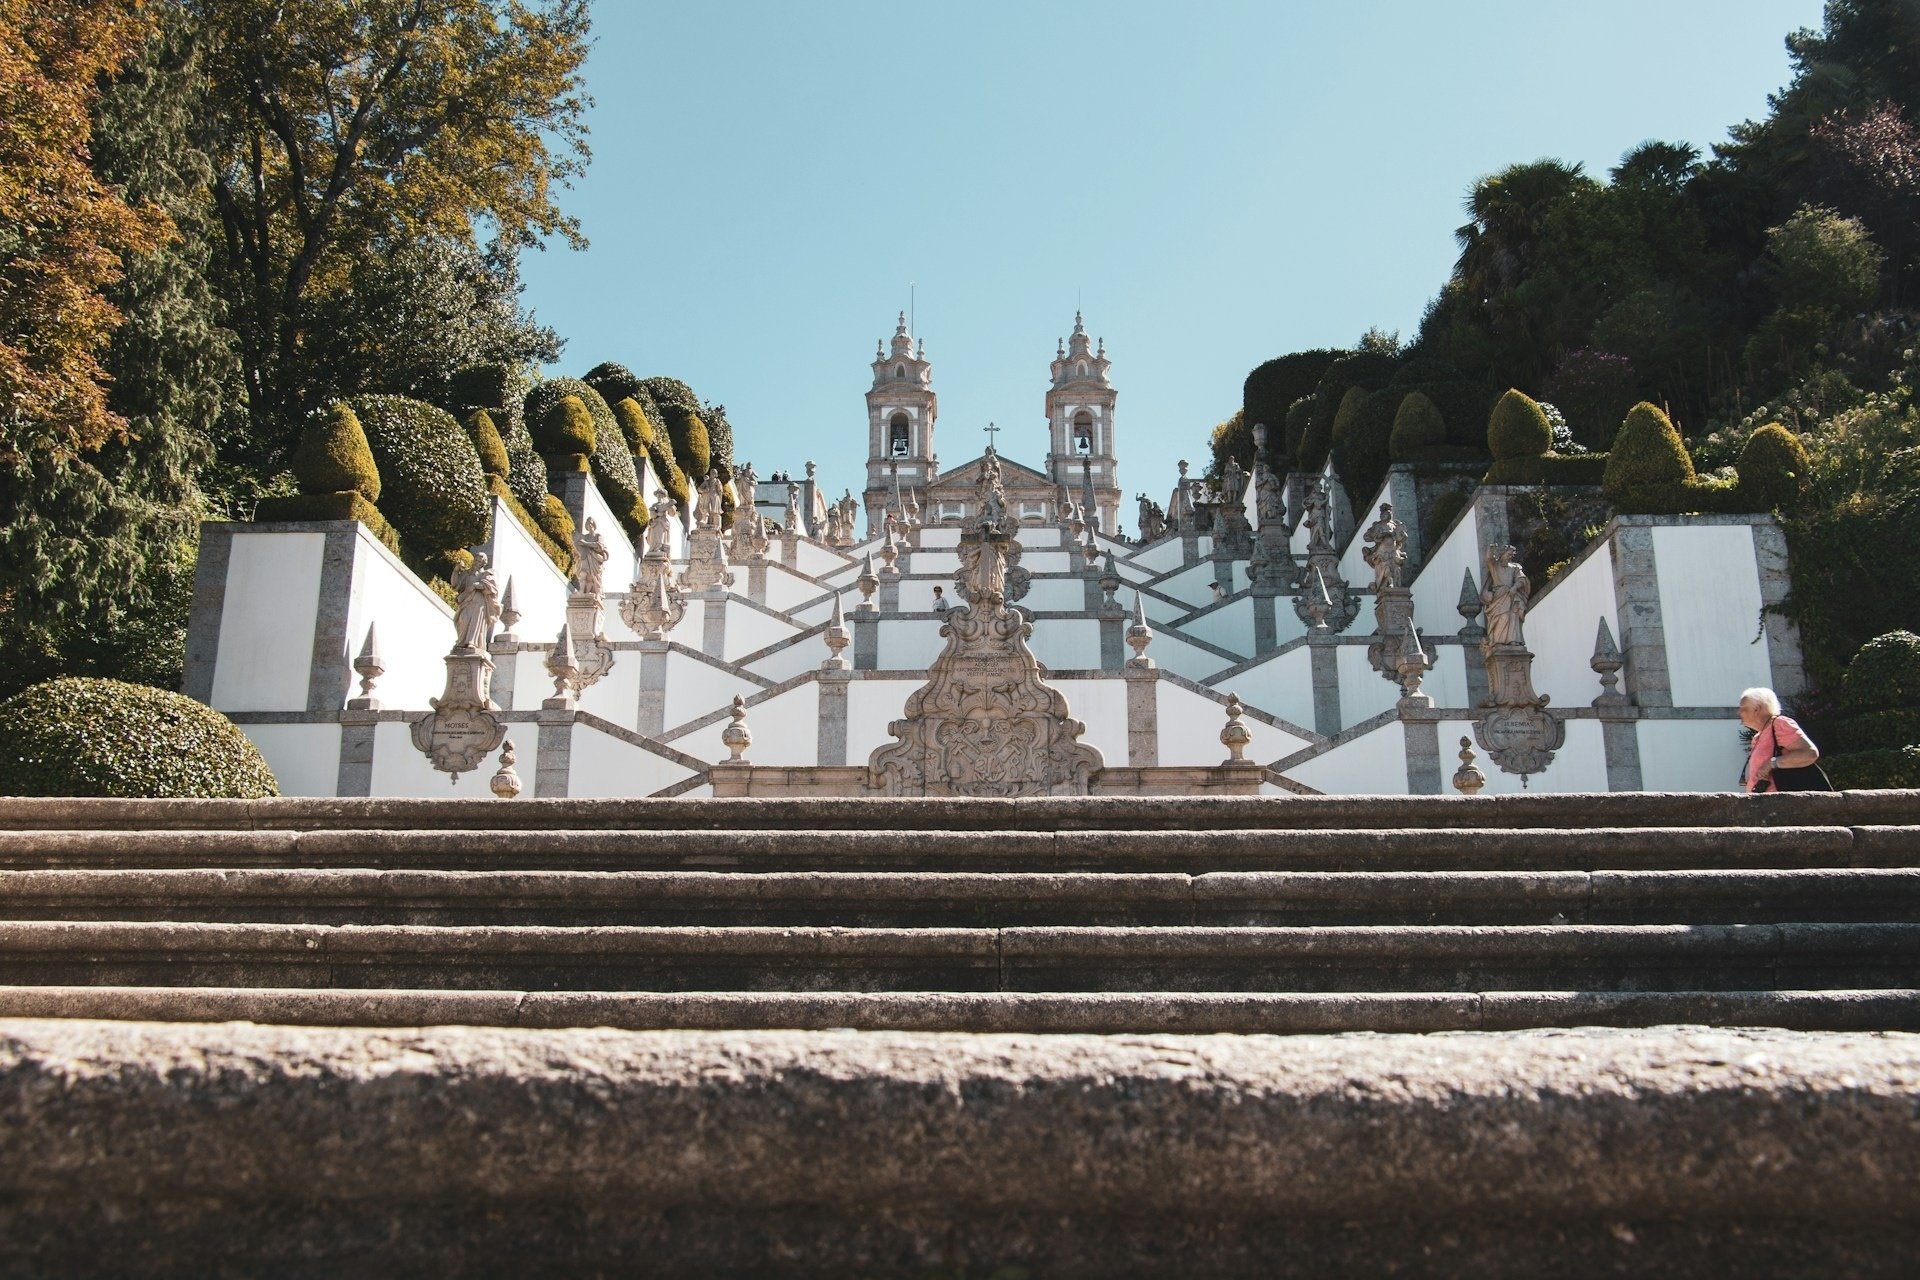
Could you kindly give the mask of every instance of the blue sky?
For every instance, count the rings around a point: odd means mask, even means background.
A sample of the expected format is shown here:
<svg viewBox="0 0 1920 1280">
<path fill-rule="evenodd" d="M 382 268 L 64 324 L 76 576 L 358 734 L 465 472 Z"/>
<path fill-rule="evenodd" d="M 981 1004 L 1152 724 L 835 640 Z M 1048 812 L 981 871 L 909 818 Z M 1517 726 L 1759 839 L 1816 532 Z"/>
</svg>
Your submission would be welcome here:
<svg viewBox="0 0 1920 1280">
<path fill-rule="evenodd" d="M 868 361 L 913 287 L 940 403 L 936 448 L 946 468 L 977 455 L 993 419 L 1005 454 L 1037 465 L 1045 455 L 1045 368 L 1079 301 L 1114 362 L 1121 487 L 1165 500 L 1178 458 L 1205 459 L 1207 431 L 1237 408 L 1244 374 L 1264 358 L 1309 346 L 1349 346 L 1371 325 L 1410 333 L 1452 263 L 1463 195 L 1479 175 L 1545 155 L 1584 163 L 1596 176 L 1648 137 L 1709 147 L 1787 81 L 1786 33 L 1819 23 L 1819 0 L 1616 0 L 1603 4 L 1452 0 L 1445 2 L 1086 4 L 638 3 L 600 0 L 588 76 L 594 161 L 563 202 L 582 219 L 591 249 L 528 254 L 526 302 L 568 341 L 557 371 L 578 374 L 603 359 L 682 379 L 730 411 L 740 455 L 765 474 L 816 459 L 831 490 L 862 486 Z"/>
</svg>

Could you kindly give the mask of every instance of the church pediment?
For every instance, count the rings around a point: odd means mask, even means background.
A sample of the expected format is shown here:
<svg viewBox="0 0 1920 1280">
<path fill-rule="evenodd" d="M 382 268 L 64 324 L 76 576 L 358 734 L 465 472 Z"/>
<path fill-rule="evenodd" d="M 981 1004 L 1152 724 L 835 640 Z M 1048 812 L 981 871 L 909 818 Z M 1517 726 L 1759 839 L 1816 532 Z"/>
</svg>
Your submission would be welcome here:
<svg viewBox="0 0 1920 1280">
<path fill-rule="evenodd" d="M 1042 473 L 1000 455 L 999 459 L 1003 486 L 1009 492 L 1033 490 L 1051 495 L 1057 491 L 1057 486 Z M 939 478 L 927 487 L 932 492 L 959 492 L 971 497 L 977 486 L 984 454 L 952 468 L 944 470 Z"/>
</svg>

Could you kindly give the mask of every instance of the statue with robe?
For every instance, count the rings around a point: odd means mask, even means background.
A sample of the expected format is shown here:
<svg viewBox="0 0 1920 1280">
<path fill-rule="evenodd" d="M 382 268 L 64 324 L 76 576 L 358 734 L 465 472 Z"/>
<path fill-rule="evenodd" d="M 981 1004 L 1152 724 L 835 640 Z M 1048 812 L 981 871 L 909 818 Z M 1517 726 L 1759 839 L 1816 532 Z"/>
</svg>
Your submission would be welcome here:
<svg viewBox="0 0 1920 1280">
<path fill-rule="evenodd" d="M 667 556 L 671 554 L 672 525 L 678 518 L 678 508 L 664 489 L 656 489 L 654 502 L 649 508 L 649 520 L 645 532 L 645 554 Z"/>
<path fill-rule="evenodd" d="M 701 484 L 695 511 L 696 526 L 702 530 L 717 531 L 721 526 L 723 518 L 723 502 L 720 480 L 717 471 L 709 471 L 705 481 Z"/>
<path fill-rule="evenodd" d="M 452 584 L 458 594 L 454 622 L 456 633 L 455 652 L 484 653 L 487 647 L 489 631 L 500 614 L 497 582 L 484 553 L 474 552 L 470 567 L 457 573 Z"/>
<path fill-rule="evenodd" d="M 599 596 L 602 592 L 603 571 L 610 554 L 602 537 L 598 532 L 596 519 L 590 516 L 586 518 L 583 531 L 576 534 L 574 541 L 574 582 L 576 595 Z"/>
<path fill-rule="evenodd" d="M 1486 635 L 1485 644 L 1489 647 L 1505 645 L 1524 646 L 1523 623 L 1530 596 L 1530 582 L 1516 556 L 1516 549 L 1510 545 L 1496 545 L 1488 549 L 1485 565 L 1486 572 L 1481 597 L 1485 618 Z"/>
<path fill-rule="evenodd" d="M 1369 525 L 1362 535 L 1366 545 L 1362 558 L 1373 569 L 1375 592 L 1401 587 L 1405 558 L 1406 527 L 1394 519 L 1392 503 L 1381 503 L 1379 519 Z"/>
</svg>

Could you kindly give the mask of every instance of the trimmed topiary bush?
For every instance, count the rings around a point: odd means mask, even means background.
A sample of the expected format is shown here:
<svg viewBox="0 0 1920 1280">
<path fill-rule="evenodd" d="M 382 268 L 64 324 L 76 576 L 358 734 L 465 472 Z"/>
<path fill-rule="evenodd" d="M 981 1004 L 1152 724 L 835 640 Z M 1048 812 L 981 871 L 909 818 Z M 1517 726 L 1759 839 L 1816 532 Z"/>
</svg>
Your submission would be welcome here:
<svg viewBox="0 0 1920 1280">
<path fill-rule="evenodd" d="M 1620 512 L 1640 514 L 1667 514 L 1724 511 L 1735 493 L 1732 485 L 1698 479 L 1683 441 L 1666 414 L 1655 405 L 1643 401 L 1629 412 L 1607 456 L 1602 482 L 1606 496 Z"/>
<path fill-rule="evenodd" d="M 1862 647 L 1847 666 L 1841 699 L 1842 716 L 1822 728 L 1823 765 L 1836 786 L 1847 789 L 1920 788 L 1920 635 L 1898 630 L 1874 638 Z"/>
<path fill-rule="evenodd" d="M 483 409 L 476 409 L 467 418 L 466 425 L 470 438 L 473 442 L 484 474 L 505 484 L 509 476 L 511 464 L 505 445 L 497 430 L 490 414 Z"/>
<path fill-rule="evenodd" d="M 398 531 L 403 542 L 421 556 L 432 557 L 463 549 L 486 539 L 490 518 L 489 490 L 475 448 L 463 425 L 448 412 L 420 401 L 398 396 L 364 395 L 349 402 L 359 419 L 384 481 L 381 509 Z"/>
<path fill-rule="evenodd" d="M 664 439 L 664 433 L 655 428 L 639 397 L 630 397 L 615 406 L 615 415 L 636 457 L 643 457 L 649 462 L 656 480 L 678 504 L 687 504 L 691 499 L 691 486 L 674 459 L 670 443 Z"/>
<path fill-rule="evenodd" d="M 347 404 L 336 402 L 310 419 L 291 459 L 292 469 L 303 494 L 357 493 L 369 503 L 377 503 L 381 496 L 381 477 L 362 425 Z"/>
<path fill-rule="evenodd" d="M 1904 630 L 1883 634 L 1867 642 L 1849 663 L 1845 678 L 1842 705 L 1849 712 L 1859 714 L 1891 709 L 1920 708 L 1920 635 Z"/>
<path fill-rule="evenodd" d="M 130 798 L 262 798 L 280 794 L 274 775 L 251 741 L 222 714 L 182 694 L 110 679 L 65 677 L 33 685 L 0 704 L 0 795 Z"/>
<path fill-rule="evenodd" d="M 584 376 L 583 380 L 600 394 L 609 406 L 617 406 L 620 401 L 633 397 L 641 386 L 641 380 L 627 367 L 616 362 L 607 361 L 597 365 Z"/>
<path fill-rule="evenodd" d="M 637 537 L 645 522 L 645 501 L 640 492 L 639 478 L 621 431 L 605 399 L 587 383 L 579 379 L 559 378 L 544 382 L 529 392 L 524 406 L 530 422 L 541 422 L 551 407 L 572 396 L 587 409 L 593 425 L 593 446 L 586 450 L 567 448 L 565 454 L 588 457 L 599 489 L 630 537 Z M 537 433 L 535 438 L 543 453 L 561 453 L 559 449 L 549 450 Z"/>
<path fill-rule="evenodd" d="M 1554 443 L 1552 426 L 1540 403 L 1516 389 L 1509 389 L 1496 404 L 1489 419 L 1486 444 L 1496 463 L 1510 460 L 1538 457 L 1551 452 Z"/>
<path fill-rule="evenodd" d="M 1810 461 L 1801 440 L 1779 423 L 1769 423 L 1755 430 L 1744 445 L 1737 464 L 1739 504 L 1747 511 L 1791 510 L 1798 505 L 1810 472 Z"/>
<path fill-rule="evenodd" d="M 597 427 L 584 402 L 570 395 L 561 398 L 545 410 L 536 421 L 534 436 L 536 445 L 552 466 L 573 471 L 586 471 L 597 446 Z"/>
<path fill-rule="evenodd" d="M 1331 364 L 1315 388 L 1311 421 L 1302 438 L 1301 453 L 1296 456 L 1296 469 L 1312 471 L 1324 465 L 1334 439 L 1334 421 L 1343 404 L 1348 390 L 1354 387 L 1372 389 L 1383 386 L 1398 367 L 1395 358 L 1379 352 L 1355 352 L 1342 357 Z"/>
<path fill-rule="evenodd" d="M 1331 350 L 1310 350 L 1287 354 L 1264 362 L 1249 373 L 1243 384 L 1243 412 L 1246 423 L 1266 423 L 1272 430 L 1269 438 L 1270 462 L 1285 470 L 1303 433 L 1284 431 L 1293 405 L 1312 394 L 1332 364 L 1347 353 Z"/>
<path fill-rule="evenodd" d="M 1418 390 L 1405 395 L 1396 409 L 1389 438 L 1389 453 L 1394 462 L 1417 460 L 1422 451 L 1446 445 L 1446 424 L 1439 410 L 1430 397 Z"/>
<path fill-rule="evenodd" d="M 711 446 L 705 422 L 698 412 L 672 403 L 661 406 L 674 457 L 690 484 L 696 487 L 704 482 L 712 463 Z"/>
<path fill-rule="evenodd" d="M 535 447 L 523 414 L 524 397 L 536 379 L 529 368 L 496 364 L 471 367 L 453 376 L 449 394 L 449 407 L 461 417 L 482 408 L 491 416 L 509 457 L 508 485 L 525 508 L 535 510 L 548 492 L 547 467 Z"/>
<path fill-rule="evenodd" d="M 1408 393 L 1398 387 L 1363 393 L 1357 407 L 1333 447 L 1332 454 L 1337 474 L 1350 497 L 1357 503 L 1368 503 L 1384 481 L 1391 463 L 1390 444 L 1397 409 Z"/>
</svg>

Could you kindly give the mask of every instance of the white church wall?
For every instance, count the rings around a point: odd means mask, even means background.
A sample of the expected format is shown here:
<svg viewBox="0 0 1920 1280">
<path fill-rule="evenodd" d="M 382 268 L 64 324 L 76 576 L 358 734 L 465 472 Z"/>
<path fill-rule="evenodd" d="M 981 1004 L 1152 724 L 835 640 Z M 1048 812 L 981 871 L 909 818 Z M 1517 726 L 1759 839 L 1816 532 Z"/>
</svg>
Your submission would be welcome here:
<svg viewBox="0 0 1920 1280">
<path fill-rule="evenodd" d="M 736 597 L 730 597 L 725 605 L 726 613 L 723 653 L 729 662 L 766 648 L 797 633 L 801 628 L 750 606 Z"/>
<path fill-rule="evenodd" d="M 1185 602 L 1192 608 L 1199 608 L 1211 603 L 1215 598 L 1213 587 L 1215 580 L 1213 563 L 1203 560 L 1157 583 L 1156 589 L 1166 595 Z"/>
<path fill-rule="evenodd" d="M 1190 618 L 1181 628 L 1190 636 L 1221 647 L 1244 657 L 1253 654 L 1254 628 L 1253 599 L 1244 595 L 1221 607 Z M 1287 613 L 1292 617 L 1292 611 L 1289 607 Z"/>
<path fill-rule="evenodd" d="M 847 760 L 850 765 L 864 765 L 874 749 L 895 740 L 887 725 L 902 717 L 907 697 L 925 682 L 921 677 L 894 680 L 856 679 L 849 684 L 848 712 Z"/>
<path fill-rule="evenodd" d="M 1151 624 L 1156 627 L 1173 624 L 1192 613 L 1192 607 L 1181 601 L 1168 599 L 1158 594 L 1141 592 L 1143 610 Z M 1123 591 L 1121 598 L 1130 610 L 1133 596 L 1131 591 Z"/>
<path fill-rule="evenodd" d="M 754 739 L 745 756 L 753 764 L 786 767 L 812 766 L 818 764 L 819 684 L 810 681 L 749 706 L 747 724 Z M 668 744 L 676 750 L 709 762 L 724 761 L 731 755 L 721 738 L 732 717 L 723 716 L 714 722 L 671 739 Z"/>
<path fill-rule="evenodd" d="M 223 710 L 285 711 L 306 710 L 325 539 L 325 533 L 236 530 L 229 555 L 210 705 Z M 400 647 L 406 635 L 398 626 L 383 630 L 382 647 Z M 347 633 L 355 646 L 364 638 L 365 622 Z M 450 622 L 446 646 L 452 642 Z"/>
<path fill-rule="evenodd" d="M 797 543 L 795 567 L 802 573 L 818 577 L 845 564 L 845 559 L 838 553 L 827 549 L 802 537 Z M 770 555 L 781 555 L 777 543 L 770 550 Z"/>
<path fill-rule="evenodd" d="M 435 769 L 429 757 L 413 745 L 410 725 L 405 722 L 383 721 L 375 726 L 374 764 L 369 791 L 373 797 L 479 798 L 492 799 L 489 782 L 498 765 L 497 751 L 474 769 L 455 776 Z M 537 768 L 537 725 L 511 725 L 507 736 L 515 743 L 516 769 L 530 795 Z"/>
<path fill-rule="evenodd" d="M 919 541 L 922 548 L 950 548 L 957 547 L 962 531 L 958 526 L 923 526 L 919 532 Z"/>
<path fill-rule="evenodd" d="M 530 537 L 517 518 L 500 498 L 492 498 L 492 523 L 488 539 L 482 546 L 503 592 L 512 579 L 516 608 L 521 615 L 514 634 L 548 639 L 556 634 L 563 620 L 569 587 L 567 578 Z M 631 567 L 615 572 L 612 567 L 626 545 L 624 534 L 615 527 L 611 537 L 603 525 L 601 531 L 610 553 L 603 589 L 617 592 L 630 580 Z"/>
<path fill-rule="evenodd" d="M 627 727 L 633 727 L 636 721 L 638 704 L 641 655 L 633 650 L 616 651 L 613 665 L 601 679 L 581 691 L 576 704 L 579 709 Z M 542 699 L 551 693 L 551 677 L 540 691 Z M 530 698 L 523 706 L 529 709 L 539 706 L 537 701 Z M 516 686 L 516 703 L 520 701 Z"/>
<path fill-rule="evenodd" d="M 1248 705 L 1301 726 L 1313 726 L 1314 718 L 1310 652 L 1304 645 L 1275 654 L 1239 673 L 1218 681 L 1211 687 L 1236 694 Z"/>
<path fill-rule="evenodd" d="M 1500 770 L 1476 740 L 1473 747 L 1476 763 L 1487 779 L 1481 795 L 1504 795 L 1530 793 L 1606 792 L 1608 788 L 1602 723 L 1591 718 L 1565 721 L 1565 741 L 1546 770 L 1526 777 Z M 1452 785 L 1452 775 L 1459 766 L 1459 739 L 1474 736 L 1473 721 L 1441 721 L 1438 730 L 1443 794 L 1457 794 Z"/>
<path fill-rule="evenodd" d="M 823 590 L 821 586 L 798 576 L 779 564 L 768 563 L 766 575 L 766 605 L 776 611 L 789 612 L 805 602 L 821 597 Z M 747 567 L 735 568 L 736 580 L 734 590 L 744 592 L 747 586 Z"/>
<path fill-rule="evenodd" d="M 358 525 L 345 645 L 348 660 L 358 652 L 370 621 L 375 624 L 386 670 L 377 683 L 376 693 L 385 707 L 427 709 L 428 699 L 442 694 L 446 683 L 445 657 L 454 642 L 452 613 L 447 605 L 362 527 Z"/>
<path fill-rule="evenodd" d="M 1101 664 L 1099 622 L 1089 619 L 1047 619 L 1036 623 L 1028 644 L 1036 659 L 1049 671 L 1100 669 Z"/>
<path fill-rule="evenodd" d="M 1229 756 L 1227 750 L 1218 738 L 1226 723 L 1223 691 L 1219 700 L 1166 681 L 1156 681 L 1156 710 L 1159 732 L 1159 764 L 1173 766 L 1218 765 Z M 1245 755 L 1248 759 L 1266 762 L 1291 754 L 1307 745 L 1307 740 L 1252 717 L 1242 718 L 1252 736 Z"/>
<path fill-rule="evenodd" d="M 1599 679 L 1590 665 L 1600 620 L 1604 618 L 1617 641 L 1621 633 L 1617 616 L 1612 560 L 1607 548 L 1601 545 L 1565 574 L 1525 617 L 1524 629 L 1529 648 L 1536 654 L 1531 673 L 1536 692 L 1550 697 L 1556 707 L 1588 706 L 1600 692 Z"/>
<path fill-rule="evenodd" d="M 879 626 L 877 653 L 877 666 L 884 670 L 926 670 L 945 648 L 945 641 L 939 634 L 940 623 L 937 619 L 903 618 L 883 614 Z M 823 647 L 821 657 L 825 656 Z"/>
<path fill-rule="evenodd" d="M 1343 726 L 1355 724 L 1396 706 L 1401 693 L 1398 684 L 1389 681 L 1370 665 L 1365 646 L 1343 644 L 1336 648 L 1336 667 L 1339 678 L 1341 719 Z"/>
<path fill-rule="evenodd" d="M 545 664 L 551 650 L 520 650 L 513 655 L 513 709 L 524 710 L 538 709 L 543 700 L 553 694 L 553 682 Z M 496 693 L 495 702 L 501 701 Z M 529 635 L 527 639 L 536 639 Z"/>
<path fill-rule="evenodd" d="M 338 765 L 341 731 L 337 724 L 249 724 L 241 726 L 274 773 L 282 796 L 334 796 L 338 785 Z"/>
<path fill-rule="evenodd" d="M 828 650 L 818 634 L 782 646 L 764 655 L 744 668 L 751 673 L 776 683 L 780 683 L 804 672 L 818 667 L 826 659 Z"/>
<path fill-rule="evenodd" d="M 750 696 L 762 686 L 685 653 L 668 651 L 665 689 L 664 726 L 671 729 L 728 704 L 736 694 Z M 629 726 L 634 722 L 630 703 L 628 712 L 621 716 L 608 715 L 606 719 Z"/>
<path fill-rule="evenodd" d="M 693 770 L 607 733 L 591 724 L 574 724 L 570 746 L 568 796 L 578 798 L 646 796 L 695 775 Z M 529 776 L 524 765 L 515 766 L 524 778 Z"/>
<path fill-rule="evenodd" d="M 1440 545 L 1430 550 L 1417 577 L 1411 583 L 1416 623 L 1424 633 L 1456 634 L 1465 621 L 1458 612 L 1458 601 L 1464 573 L 1472 569 L 1477 590 L 1483 574 L 1478 546 L 1478 507 L 1470 506 Z"/>
<path fill-rule="evenodd" d="M 1235 658 L 1218 655 L 1193 643 L 1178 631 L 1165 627 L 1155 628 L 1155 636 L 1147 655 L 1172 673 L 1197 682 L 1203 682 L 1237 662 Z"/>
<path fill-rule="evenodd" d="M 610 555 L 604 567 L 604 584 L 607 589 L 619 589 L 631 583 L 635 576 L 637 559 L 622 527 L 612 509 L 589 476 L 585 488 L 584 512 L 592 517 Z M 676 518 L 669 522 L 672 528 L 671 553 L 677 558 L 685 554 L 685 538 L 679 522 Z"/>
<path fill-rule="evenodd" d="M 1083 580 L 1076 578 L 1036 578 L 1031 582 L 1029 593 L 1018 602 L 1024 608 L 1035 612 L 1078 611 L 1085 609 L 1086 589 Z"/>
<path fill-rule="evenodd" d="M 1023 553 L 1019 565 L 1032 574 L 1056 574 L 1077 573 L 1085 562 L 1079 553 L 1061 550 L 1027 549 L 1023 534 L 1022 543 Z"/>
<path fill-rule="evenodd" d="M 1731 709 L 1725 720 L 1644 720 L 1636 723 L 1643 788 L 1649 791 L 1738 791 L 1740 774 L 1745 758 L 1738 734 L 1739 724 Z"/>
<path fill-rule="evenodd" d="M 1467 655 L 1465 647 L 1458 645 L 1434 645 L 1428 647 L 1428 653 L 1433 665 L 1423 679 L 1423 690 L 1433 699 L 1436 706 L 1445 708 L 1470 706 L 1466 667 Z M 1477 649 L 1474 654 L 1474 660 L 1479 661 Z"/>
<path fill-rule="evenodd" d="M 1744 688 L 1772 684 L 1768 649 L 1761 623 L 1761 599 L 1751 526 L 1743 523 L 1654 526 L 1652 532 L 1673 705 L 1733 708 Z"/>
<path fill-rule="evenodd" d="M 1327 794 L 1338 795 L 1375 794 L 1404 794 L 1407 790 L 1404 726 L 1396 719 L 1285 771 L 1285 776 Z"/>
<path fill-rule="evenodd" d="M 1062 680 L 1055 685 L 1067 699 L 1071 716 L 1087 725 L 1079 741 L 1100 750 L 1105 765 L 1119 767 L 1128 765 L 1127 702 L 1126 682 L 1122 678 L 1106 680 Z"/>
<path fill-rule="evenodd" d="M 1183 544 L 1177 536 L 1158 541 L 1151 546 L 1134 551 L 1130 557 L 1133 562 L 1154 575 L 1168 572 L 1180 566 L 1184 559 Z"/>
</svg>

